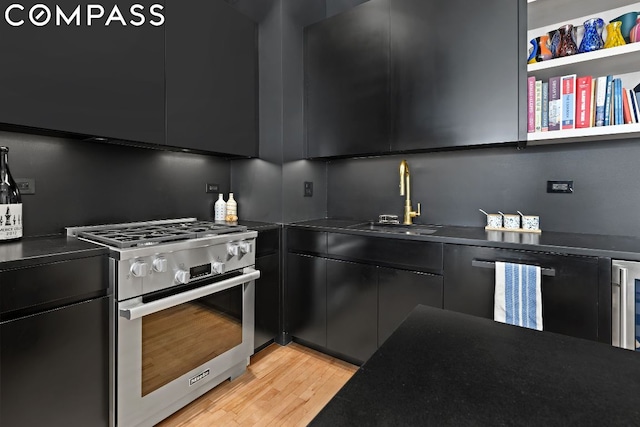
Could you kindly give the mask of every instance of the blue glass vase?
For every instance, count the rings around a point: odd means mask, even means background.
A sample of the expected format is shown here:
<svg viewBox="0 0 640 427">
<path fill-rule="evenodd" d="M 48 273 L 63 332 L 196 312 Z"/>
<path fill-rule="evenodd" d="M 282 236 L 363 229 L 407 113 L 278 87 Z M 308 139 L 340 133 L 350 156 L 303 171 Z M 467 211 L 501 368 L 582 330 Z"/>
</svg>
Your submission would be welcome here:
<svg viewBox="0 0 640 427">
<path fill-rule="evenodd" d="M 602 33 L 604 26 L 604 21 L 600 18 L 592 18 L 584 22 L 584 26 L 585 30 L 583 38 L 578 49 L 578 53 L 583 53 L 598 50 L 603 48 L 604 44 L 602 37 Z"/>
</svg>

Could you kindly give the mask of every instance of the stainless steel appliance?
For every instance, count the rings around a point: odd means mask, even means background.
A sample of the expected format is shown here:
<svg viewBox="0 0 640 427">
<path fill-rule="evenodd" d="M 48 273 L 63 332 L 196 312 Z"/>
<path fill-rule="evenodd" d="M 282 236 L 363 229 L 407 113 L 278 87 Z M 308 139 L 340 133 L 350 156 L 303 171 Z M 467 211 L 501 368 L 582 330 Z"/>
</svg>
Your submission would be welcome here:
<svg viewBox="0 0 640 427">
<path fill-rule="evenodd" d="M 115 321 L 115 424 L 126 427 L 153 425 L 225 380 L 233 379 L 245 371 L 254 347 L 254 282 L 261 274 L 254 268 L 256 231 L 247 231 L 246 227 L 198 221 L 194 218 L 86 227 L 67 228 L 67 234 L 108 246 L 110 250 L 110 277 L 116 298 Z"/>
<path fill-rule="evenodd" d="M 631 350 L 640 351 L 640 262 L 613 260 L 612 263 L 612 345 Z"/>
</svg>

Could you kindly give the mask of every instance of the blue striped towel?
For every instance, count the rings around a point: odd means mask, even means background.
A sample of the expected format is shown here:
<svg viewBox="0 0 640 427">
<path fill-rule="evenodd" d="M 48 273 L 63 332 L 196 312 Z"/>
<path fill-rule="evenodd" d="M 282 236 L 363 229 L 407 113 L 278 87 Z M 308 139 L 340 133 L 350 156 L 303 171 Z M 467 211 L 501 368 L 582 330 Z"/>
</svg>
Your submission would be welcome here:
<svg viewBox="0 0 640 427">
<path fill-rule="evenodd" d="M 539 266 L 528 265 L 500 262 L 495 262 L 496 271 L 495 282 L 494 320 L 500 322 L 543 331 L 541 285 L 541 271 Z"/>
</svg>

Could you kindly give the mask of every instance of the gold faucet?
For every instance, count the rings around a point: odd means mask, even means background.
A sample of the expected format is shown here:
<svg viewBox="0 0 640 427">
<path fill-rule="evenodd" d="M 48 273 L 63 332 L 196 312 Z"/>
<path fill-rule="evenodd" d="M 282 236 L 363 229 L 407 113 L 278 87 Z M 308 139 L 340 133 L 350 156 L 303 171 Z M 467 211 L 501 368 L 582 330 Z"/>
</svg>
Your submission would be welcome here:
<svg viewBox="0 0 640 427">
<path fill-rule="evenodd" d="M 404 210 L 404 219 L 403 224 L 408 225 L 412 225 L 412 218 L 420 215 L 420 203 L 417 204 L 418 208 L 417 212 L 412 210 L 411 202 L 410 197 L 410 174 L 408 165 L 406 160 L 402 160 L 399 167 L 400 179 L 400 195 L 403 196 L 406 194 L 406 198 Z"/>
</svg>

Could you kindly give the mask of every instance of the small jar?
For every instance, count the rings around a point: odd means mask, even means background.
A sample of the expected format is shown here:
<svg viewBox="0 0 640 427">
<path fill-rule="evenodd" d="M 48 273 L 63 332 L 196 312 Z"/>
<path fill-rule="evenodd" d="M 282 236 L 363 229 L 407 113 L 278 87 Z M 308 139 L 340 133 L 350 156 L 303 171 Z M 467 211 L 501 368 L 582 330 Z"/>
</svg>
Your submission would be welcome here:
<svg viewBox="0 0 640 427">
<path fill-rule="evenodd" d="M 519 229 L 520 227 L 520 215 L 512 214 L 505 214 L 503 215 L 504 227 L 506 229 Z"/>
</svg>

